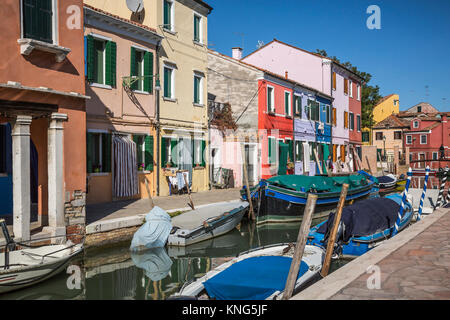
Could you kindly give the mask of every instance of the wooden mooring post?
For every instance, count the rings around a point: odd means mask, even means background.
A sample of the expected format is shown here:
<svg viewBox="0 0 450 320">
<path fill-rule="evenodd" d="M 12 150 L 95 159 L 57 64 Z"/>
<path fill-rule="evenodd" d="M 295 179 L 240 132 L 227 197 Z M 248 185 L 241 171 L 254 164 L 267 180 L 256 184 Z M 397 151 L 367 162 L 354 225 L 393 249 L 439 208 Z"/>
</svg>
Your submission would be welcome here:
<svg viewBox="0 0 450 320">
<path fill-rule="evenodd" d="M 373 172 L 371 168 L 369 160 L 366 154 L 365 158 L 368 165 L 369 171 L 372 176 L 373 174 Z"/>
<path fill-rule="evenodd" d="M 185 173 L 182 173 L 185 183 L 188 193 L 190 203 L 189 204 L 193 211 L 194 210 L 195 210 L 194 204 L 192 199 L 190 191 L 190 187 L 186 177 L 187 176 L 183 174 Z"/>
<path fill-rule="evenodd" d="M 333 226 L 331 230 L 331 233 L 328 240 L 326 254 L 323 266 L 322 267 L 321 273 L 320 273 L 322 277 L 326 277 L 328 275 L 331 262 L 331 259 L 338 229 L 341 218 L 342 212 L 344 206 L 347 193 L 350 184 L 343 184 L 338 204 L 336 213 L 334 219 Z"/>
<path fill-rule="evenodd" d="M 294 253 L 289 272 L 285 288 L 282 299 L 287 300 L 291 298 L 297 278 L 306 243 L 310 228 L 312 220 L 312 216 L 314 212 L 318 196 L 314 194 L 309 193 L 303 215 L 303 218 L 298 235 Z"/>
<path fill-rule="evenodd" d="M 148 194 L 149 199 L 151 208 L 152 209 L 154 208 L 154 204 L 150 191 L 147 177 L 144 178 L 146 190 Z"/>
<path fill-rule="evenodd" d="M 246 186 L 247 200 L 248 198 L 249 204 L 249 218 L 254 221 L 255 219 L 256 221 L 253 207 L 253 203 L 251 197 L 250 187 L 249 184 L 247 166 L 245 154 L 245 148 L 243 144 L 241 144 L 241 151 L 243 163 L 243 171 L 244 179 Z"/>
</svg>

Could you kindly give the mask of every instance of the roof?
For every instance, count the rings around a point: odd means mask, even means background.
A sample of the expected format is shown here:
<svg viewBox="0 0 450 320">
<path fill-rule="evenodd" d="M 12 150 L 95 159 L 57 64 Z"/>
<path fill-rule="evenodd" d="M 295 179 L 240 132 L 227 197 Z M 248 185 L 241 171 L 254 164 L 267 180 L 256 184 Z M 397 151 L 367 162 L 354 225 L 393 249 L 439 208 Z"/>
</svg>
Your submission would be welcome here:
<svg viewBox="0 0 450 320">
<path fill-rule="evenodd" d="M 226 55 L 212 50 L 208 49 L 209 53 L 217 55 L 234 61 L 253 68 L 263 72 L 274 77 L 278 78 L 309 90 L 312 91 L 329 99 L 333 99 L 333 97 L 316 89 L 315 89 L 291 79 L 287 78 L 284 76 L 277 74 L 265 69 L 256 66 L 235 58 Z"/>
<path fill-rule="evenodd" d="M 375 107 L 379 105 L 390 98 L 396 94 L 391 94 L 389 95 L 388 95 L 384 97 L 379 100 Z"/>
<path fill-rule="evenodd" d="M 157 30 L 142 24 L 129 20 L 113 14 L 87 4 L 83 4 L 83 7 L 90 9 L 97 12 L 108 16 L 126 23 L 134 25 L 143 29 L 145 29 L 148 31 L 150 31 L 158 35 Z"/>
<path fill-rule="evenodd" d="M 273 40 L 254 51 L 243 58 L 244 59 L 248 57 L 262 49 L 267 46 L 275 42 L 288 46 L 292 48 L 309 54 L 314 55 L 321 58 L 330 60 L 334 63 L 352 74 L 362 81 L 363 79 L 357 74 L 353 71 L 346 67 L 340 63 L 334 60 L 329 57 L 326 57 L 317 53 L 311 52 L 306 50 L 287 43 L 281 41 L 274 38 Z"/>
<path fill-rule="evenodd" d="M 194 0 L 194 1 L 203 6 L 207 8 L 209 11 L 210 13 L 213 9 L 213 7 L 212 7 L 204 1 L 200 0 Z"/>
<path fill-rule="evenodd" d="M 389 128 L 387 129 L 398 128 L 409 128 L 410 126 L 410 121 L 401 119 L 397 117 L 398 116 L 392 114 L 383 120 L 377 123 L 373 126 L 373 129 L 384 129 Z"/>
</svg>

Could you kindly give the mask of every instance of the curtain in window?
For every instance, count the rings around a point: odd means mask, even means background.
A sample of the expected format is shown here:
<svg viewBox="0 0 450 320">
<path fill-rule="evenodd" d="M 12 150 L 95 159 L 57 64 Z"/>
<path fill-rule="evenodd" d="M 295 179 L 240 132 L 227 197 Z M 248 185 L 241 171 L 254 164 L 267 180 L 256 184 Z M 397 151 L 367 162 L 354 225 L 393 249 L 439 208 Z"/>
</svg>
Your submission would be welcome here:
<svg viewBox="0 0 450 320">
<path fill-rule="evenodd" d="M 114 196 L 118 198 L 131 197 L 139 193 L 137 174 L 136 157 L 136 145 L 129 137 L 116 135 L 113 140 L 114 164 Z"/>
</svg>

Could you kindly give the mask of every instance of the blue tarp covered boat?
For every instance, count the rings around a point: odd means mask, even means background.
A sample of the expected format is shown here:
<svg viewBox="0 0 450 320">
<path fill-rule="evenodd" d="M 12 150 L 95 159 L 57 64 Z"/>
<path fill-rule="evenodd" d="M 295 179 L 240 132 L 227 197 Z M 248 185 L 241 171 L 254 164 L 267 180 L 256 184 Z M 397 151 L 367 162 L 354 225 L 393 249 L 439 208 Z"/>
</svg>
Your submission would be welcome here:
<svg viewBox="0 0 450 320">
<path fill-rule="evenodd" d="M 335 255 L 346 257 L 354 257 L 359 256 L 365 253 L 382 241 L 390 237 L 397 219 L 399 210 L 402 200 L 402 196 L 398 194 L 394 194 L 381 198 L 366 199 L 349 206 L 344 207 L 336 240 Z M 328 235 L 334 220 L 334 211 L 327 220 L 317 225 L 311 229 L 308 238 L 308 244 L 326 246 Z M 407 201 L 402 218 L 399 225 L 399 231 L 408 226 L 413 216 L 413 209 L 411 203 Z"/>
</svg>

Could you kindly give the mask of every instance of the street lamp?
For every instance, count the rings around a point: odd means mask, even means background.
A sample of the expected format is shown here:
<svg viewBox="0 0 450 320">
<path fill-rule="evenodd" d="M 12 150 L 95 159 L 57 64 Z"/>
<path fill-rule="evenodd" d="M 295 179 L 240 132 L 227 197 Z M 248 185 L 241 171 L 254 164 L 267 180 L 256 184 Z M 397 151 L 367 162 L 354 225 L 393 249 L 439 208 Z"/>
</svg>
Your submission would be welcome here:
<svg viewBox="0 0 450 320">
<path fill-rule="evenodd" d="M 386 161 L 386 150 L 385 145 L 386 137 L 387 136 L 383 135 L 383 143 L 384 149 L 383 147 L 384 151 L 384 157 L 383 161 Z"/>
</svg>

